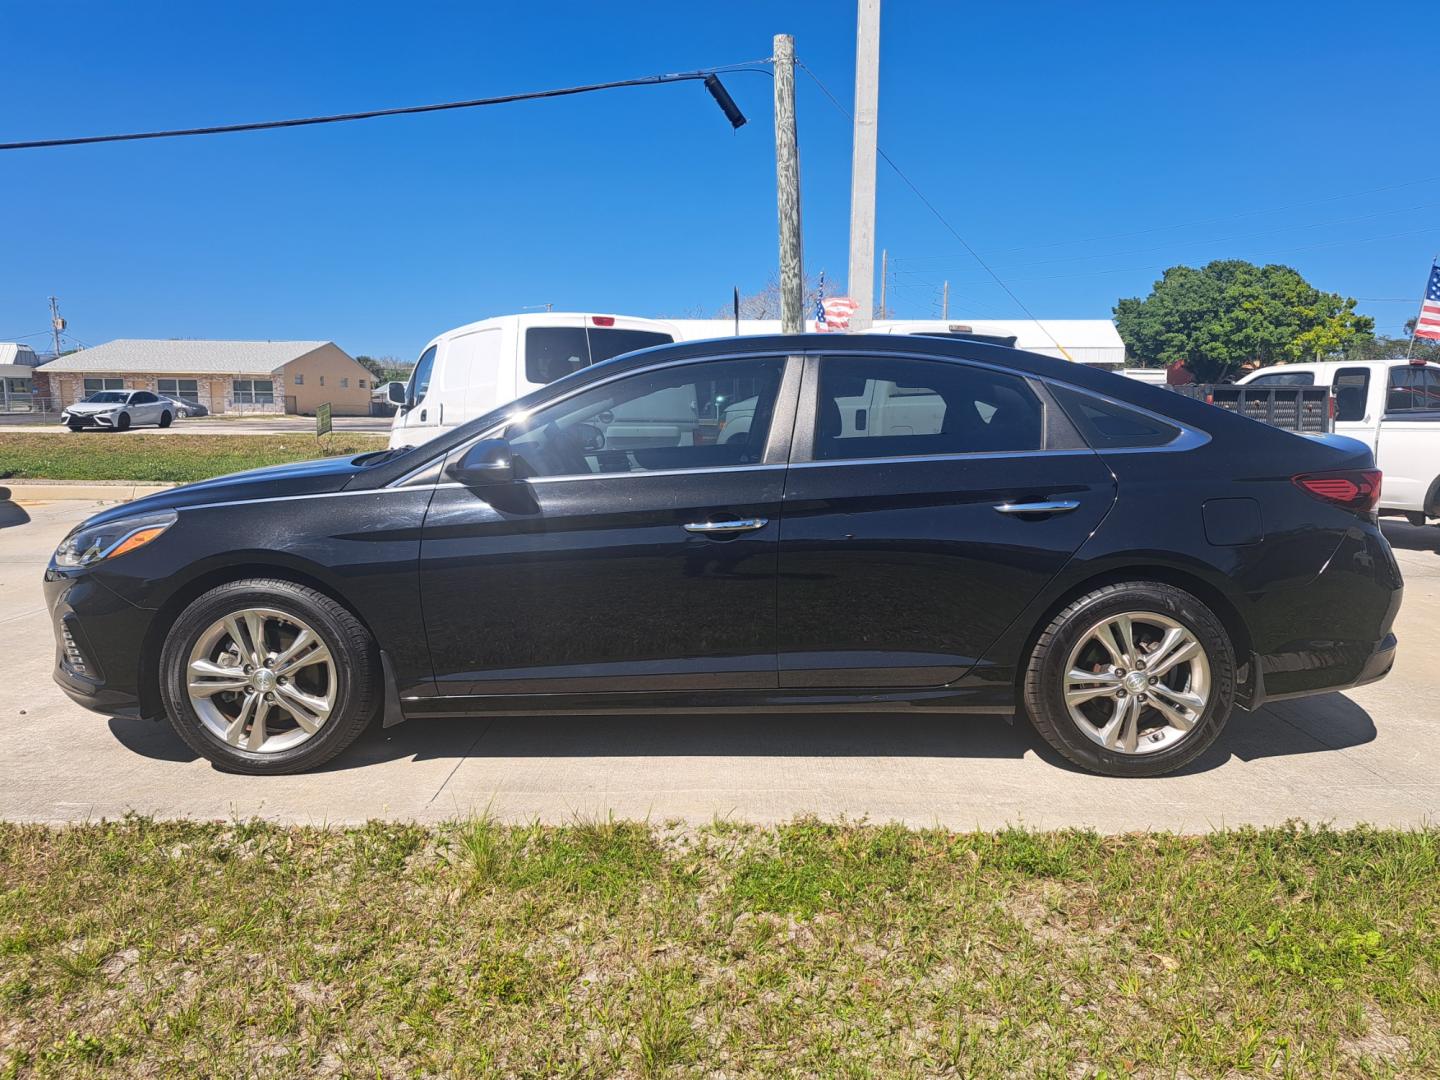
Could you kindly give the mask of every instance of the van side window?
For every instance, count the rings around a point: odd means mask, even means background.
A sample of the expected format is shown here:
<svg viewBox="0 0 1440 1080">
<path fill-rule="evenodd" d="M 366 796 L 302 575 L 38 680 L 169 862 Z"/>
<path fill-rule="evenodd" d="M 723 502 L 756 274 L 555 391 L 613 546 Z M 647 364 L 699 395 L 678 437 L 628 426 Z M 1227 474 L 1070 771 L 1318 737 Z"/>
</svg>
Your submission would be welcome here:
<svg viewBox="0 0 1440 1080">
<path fill-rule="evenodd" d="M 1370 377 L 1369 368 L 1342 368 L 1337 371 L 1333 383 L 1336 421 L 1360 421 L 1365 417 Z"/>
<path fill-rule="evenodd" d="M 821 360 L 814 447 L 816 461 L 1039 450 L 1043 444 L 1043 408 L 1023 378 L 959 363 L 882 357 L 831 357 Z"/>
<path fill-rule="evenodd" d="M 420 357 L 412 374 L 409 386 L 408 399 L 413 403 L 418 403 L 423 399 L 428 391 L 437 351 L 437 347 L 432 345 Z"/>
<path fill-rule="evenodd" d="M 1386 407 L 1386 413 L 1440 410 L 1440 369 L 1408 364 L 1391 368 Z"/>
</svg>

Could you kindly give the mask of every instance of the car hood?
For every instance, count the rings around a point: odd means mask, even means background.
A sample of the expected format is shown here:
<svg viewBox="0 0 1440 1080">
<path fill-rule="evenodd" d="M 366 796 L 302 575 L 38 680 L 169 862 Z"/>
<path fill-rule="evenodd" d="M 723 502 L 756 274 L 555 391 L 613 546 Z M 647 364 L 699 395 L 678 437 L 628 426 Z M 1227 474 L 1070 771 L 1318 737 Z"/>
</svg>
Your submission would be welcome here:
<svg viewBox="0 0 1440 1080">
<path fill-rule="evenodd" d="M 125 403 L 86 403 L 82 402 L 66 407 L 65 411 L 73 415 L 93 415 L 120 409 L 125 407 Z"/>
<path fill-rule="evenodd" d="M 227 503 L 328 493 L 341 490 L 364 467 L 354 464 L 359 454 L 263 468 L 219 477 L 170 489 L 108 509 L 87 520 L 87 524 L 95 524 L 164 509 L 175 509 L 223 502 Z"/>
</svg>

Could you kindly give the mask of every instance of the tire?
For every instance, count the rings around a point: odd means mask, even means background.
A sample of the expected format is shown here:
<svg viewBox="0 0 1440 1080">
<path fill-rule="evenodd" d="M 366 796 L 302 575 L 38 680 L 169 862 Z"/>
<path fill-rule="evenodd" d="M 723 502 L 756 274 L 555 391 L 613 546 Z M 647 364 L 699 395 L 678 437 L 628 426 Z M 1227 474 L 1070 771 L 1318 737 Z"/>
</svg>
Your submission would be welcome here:
<svg viewBox="0 0 1440 1080">
<path fill-rule="evenodd" d="M 114 430 L 121 432 L 128 430 L 131 425 L 131 419 L 128 413 L 123 412 L 117 417 Z"/>
<path fill-rule="evenodd" d="M 1221 733 L 1234 706 L 1236 665 L 1233 645 L 1222 623 L 1206 605 L 1186 591 L 1164 583 L 1137 581 L 1105 586 L 1073 601 L 1040 634 L 1024 674 L 1024 705 L 1037 732 L 1055 750 L 1081 768 L 1109 776 L 1157 776 L 1179 769 L 1201 755 Z M 1114 663 L 1116 650 L 1104 647 L 1105 628 L 1120 628 L 1132 626 L 1129 670 Z M 1133 737 L 1128 713 L 1120 720 L 1122 702 L 1135 712 Z M 1166 656 L 1176 654 L 1186 657 L 1167 668 Z M 1109 640 L 1118 645 L 1124 630 L 1113 630 Z M 1167 655 L 1164 642 L 1176 642 Z"/>
<path fill-rule="evenodd" d="M 77 424 L 67 424 L 68 430 L 73 433 L 78 433 L 82 431 L 83 427 Z"/>
<path fill-rule="evenodd" d="M 195 599 L 177 618 L 162 647 L 159 672 L 162 696 L 171 725 L 190 748 L 225 771 L 253 775 L 273 775 L 306 772 L 337 756 L 360 735 L 377 712 L 382 686 L 378 648 L 367 630 L 346 608 L 316 589 L 279 579 L 248 579 L 220 586 Z M 206 643 L 219 640 L 219 663 L 209 664 L 225 684 L 246 678 L 244 667 L 220 669 L 227 659 L 234 666 L 252 651 L 223 630 L 217 640 L 216 626 L 236 612 L 267 612 L 260 636 L 284 659 L 286 619 L 309 630 L 328 653 L 325 662 L 304 669 L 313 676 L 323 666 L 323 682 L 333 687 L 328 715 L 308 734 L 285 703 L 285 689 L 272 683 L 192 698 L 190 666 L 198 649 L 207 661 L 214 648 Z M 257 723 L 235 728 L 235 720 L 253 697 L 261 716 L 258 749 L 248 747 Z M 243 614 L 237 629 L 242 640 L 250 635 Z M 314 701 L 325 695 L 312 684 L 304 688 Z M 293 674 L 293 689 L 299 689 L 303 672 Z M 271 660 L 264 665 L 278 673 L 286 670 Z M 226 739 L 226 724 L 236 733 L 233 742 Z M 269 707 L 258 704 L 262 699 L 275 701 Z"/>
<path fill-rule="evenodd" d="M 172 414 L 168 411 L 166 411 L 161 414 L 158 425 L 159 428 L 164 429 L 170 427 L 173 419 Z"/>
</svg>

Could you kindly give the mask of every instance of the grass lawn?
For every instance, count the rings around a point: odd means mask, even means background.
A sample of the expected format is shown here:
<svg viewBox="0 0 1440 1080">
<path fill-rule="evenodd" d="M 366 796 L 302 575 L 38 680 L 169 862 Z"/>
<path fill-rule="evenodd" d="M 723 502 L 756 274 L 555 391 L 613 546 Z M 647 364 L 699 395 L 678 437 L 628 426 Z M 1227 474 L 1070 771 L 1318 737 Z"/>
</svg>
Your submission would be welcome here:
<svg viewBox="0 0 1440 1080">
<path fill-rule="evenodd" d="M 434 829 L 385 824 L 338 831 L 249 824 L 163 824 L 139 819 L 64 829 L 0 824 L 0 1075 L 291 1076 L 745 1076 L 1440 1076 L 1440 832 L 1301 829 L 1103 838 L 1085 832 L 971 834 L 801 822 L 775 830 L 718 825 L 698 830 L 610 823 L 506 829 L 484 820 Z"/>
<path fill-rule="evenodd" d="M 145 482 L 190 482 L 248 469 L 314 458 L 385 449 L 387 436 L 337 433 L 321 438 L 302 433 L 278 435 L 165 435 L 134 433 L 86 433 L 74 434 L 0 434 L 0 479 L 21 478 L 60 480 L 119 480 Z"/>
</svg>

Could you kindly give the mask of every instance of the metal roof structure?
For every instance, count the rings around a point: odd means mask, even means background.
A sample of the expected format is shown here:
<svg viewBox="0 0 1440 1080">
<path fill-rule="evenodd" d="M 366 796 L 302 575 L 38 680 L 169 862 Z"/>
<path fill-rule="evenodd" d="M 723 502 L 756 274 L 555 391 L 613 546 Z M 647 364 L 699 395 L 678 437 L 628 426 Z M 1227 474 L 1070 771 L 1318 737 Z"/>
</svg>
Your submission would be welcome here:
<svg viewBox="0 0 1440 1080">
<path fill-rule="evenodd" d="M 268 374 L 331 343 L 327 341 L 247 341 L 119 339 L 52 360 L 41 367 L 43 372 L 166 373 L 199 374 Z"/>
</svg>

